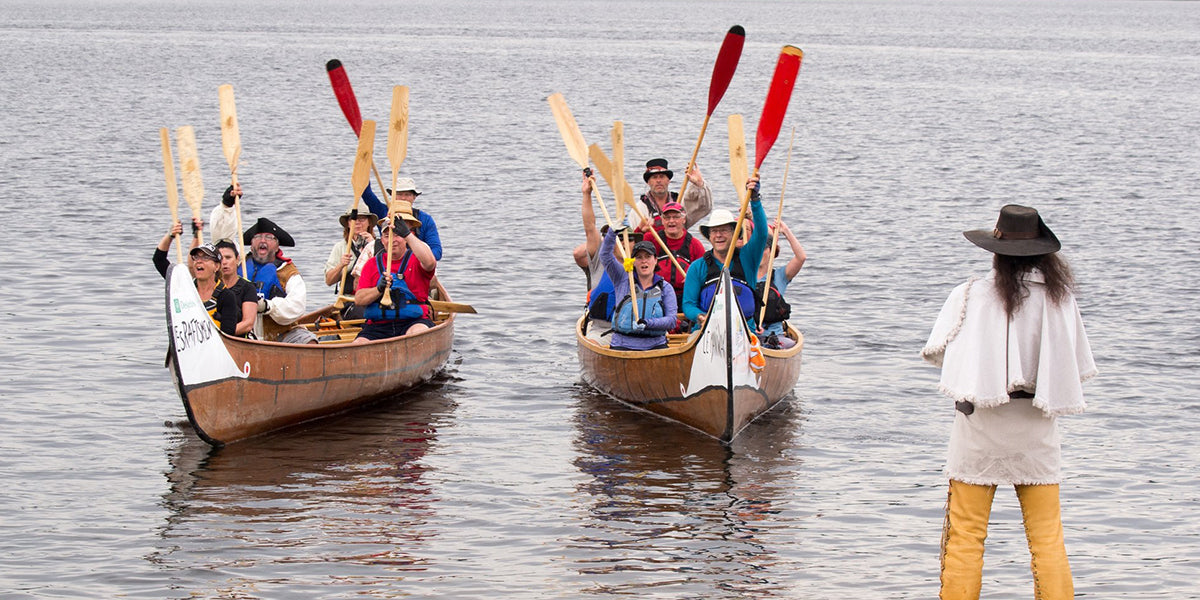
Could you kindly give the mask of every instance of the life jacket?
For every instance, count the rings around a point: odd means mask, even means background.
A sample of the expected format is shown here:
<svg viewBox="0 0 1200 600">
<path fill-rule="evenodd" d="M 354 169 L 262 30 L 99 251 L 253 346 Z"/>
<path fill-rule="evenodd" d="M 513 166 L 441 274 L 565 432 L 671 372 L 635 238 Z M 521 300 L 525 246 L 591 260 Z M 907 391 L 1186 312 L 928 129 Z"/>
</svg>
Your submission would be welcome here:
<svg viewBox="0 0 1200 600">
<path fill-rule="evenodd" d="M 685 272 L 697 257 L 691 256 L 691 248 L 693 237 L 685 231 L 685 235 L 682 244 L 678 250 L 672 252 L 664 247 L 659 247 L 658 262 L 656 273 L 668 281 L 677 291 L 681 291 L 685 282 L 685 275 L 676 270 L 670 259 L 672 253 Z M 665 234 L 660 233 L 665 245 L 666 241 Z"/>
<path fill-rule="evenodd" d="M 247 256 L 245 264 L 247 278 L 255 287 L 261 298 L 270 299 L 286 295 L 285 286 L 291 272 L 283 273 L 287 267 L 292 267 L 294 273 L 294 267 L 290 261 L 286 261 L 276 258 L 272 263 L 260 264 Z"/>
<path fill-rule="evenodd" d="M 605 321 L 612 321 L 615 305 L 615 295 L 614 284 L 606 272 L 601 275 L 599 283 L 589 292 L 588 307 L 588 314 L 590 319 Z"/>
<path fill-rule="evenodd" d="M 759 325 L 764 327 L 768 324 L 786 321 L 790 316 L 790 306 L 783 297 L 773 282 L 770 285 L 762 321 Z M 759 303 L 759 308 L 763 307 L 762 300 L 764 289 L 769 280 L 763 280 L 758 283 L 755 293 L 755 297 Z M 769 274 L 769 278 L 773 279 L 773 274 Z"/>
<path fill-rule="evenodd" d="M 663 330 L 644 329 L 639 331 L 635 328 L 636 322 L 633 316 L 633 302 L 630 295 L 625 295 L 614 309 L 612 321 L 614 331 L 629 336 L 651 337 L 660 336 L 667 333 Z M 645 320 L 665 316 L 665 309 L 662 301 L 664 280 L 658 279 L 651 287 L 641 291 L 638 295 L 638 318 Z"/>
<path fill-rule="evenodd" d="M 640 200 L 646 208 L 647 214 L 651 222 L 661 224 L 660 216 L 661 212 L 649 193 L 647 193 L 640 196 Z M 668 192 L 669 202 L 674 202 L 682 204 L 679 199 L 678 192 Z"/>
<path fill-rule="evenodd" d="M 335 295 L 341 295 L 343 294 L 352 295 L 357 288 L 358 275 L 354 275 L 354 269 L 358 262 L 362 253 L 366 250 L 366 244 L 360 245 L 350 242 L 349 246 L 352 256 L 345 275 L 345 283 L 344 290 L 341 286 L 341 280 L 339 279 L 335 288 Z"/>
<path fill-rule="evenodd" d="M 397 273 L 393 273 L 392 284 L 388 292 L 391 296 L 392 306 L 383 308 L 379 299 L 365 307 L 364 315 L 367 320 L 373 321 L 419 319 L 424 315 L 423 304 L 411 290 L 403 278 L 412 255 L 412 251 L 406 251 Z M 378 254 L 374 257 L 381 279 L 385 270 L 382 255 Z"/>
<path fill-rule="evenodd" d="M 221 321 L 218 317 L 218 303 L 217 298 L 223 288 L 221 287 L 219 279 L 217 286 L 214 290 L 212 295 L 208 300 L 203 302 L 204 307 L 211 319 L 219 330 L 221 325 Z"/>
<path fill-rule="evenodd" d="M 733 294 L 736 298 L 743 317 L 749 320 L 754 318 L 757 306 L 754 288 L 748 284 L 740 258 L 740 249 L 731 249 L 734 254 L 730 264 L 730 272 L 733 288 Z M 703 256 L 706 267 L 706 279 L 700 291 L 700 306 L 703 311 L 707 311 L 710 307 L 719 285 L 723 268 L 721 263 L 716 260 L 710 249 Z"/>
</svg>

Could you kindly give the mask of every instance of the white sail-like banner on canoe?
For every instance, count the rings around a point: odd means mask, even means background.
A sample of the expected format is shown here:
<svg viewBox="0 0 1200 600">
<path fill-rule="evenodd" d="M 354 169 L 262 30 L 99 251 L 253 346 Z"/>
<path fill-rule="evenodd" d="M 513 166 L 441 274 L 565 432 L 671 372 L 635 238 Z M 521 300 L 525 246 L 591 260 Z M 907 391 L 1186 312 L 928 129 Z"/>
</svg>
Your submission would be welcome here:
<svg viewBox="0 0 1200 600">
<path fill-rule="evenodd" d="M 732 367 L 733 386 L 747 385 L 758 387 L 758 376 L 750 368 L 749 352 L 750 348 L 747 326 L 738 309 L 736 299 L 731 302 L 728 293 L 732 286 L 728 272 L 724 271 L 713 304 L 700 338 L 697 342 L 688 384 L 683 391 L 685 397 L 696 394 L 708 387 L 730 387 L 728 366 Z M 726 363 L 729 356 L 732 364 Z"/>
<path fill-rule="evenodd" d="M 217 328 L 205 309 L 187 268 L 173 264 L 170 268 L 167 280 L 167 311 L 175 357 L 183 385 L 190 386 L 233 377 L 248 378 L 248 364 L 246 372 L 239 368 L 226 348 Z"/>
</svg>

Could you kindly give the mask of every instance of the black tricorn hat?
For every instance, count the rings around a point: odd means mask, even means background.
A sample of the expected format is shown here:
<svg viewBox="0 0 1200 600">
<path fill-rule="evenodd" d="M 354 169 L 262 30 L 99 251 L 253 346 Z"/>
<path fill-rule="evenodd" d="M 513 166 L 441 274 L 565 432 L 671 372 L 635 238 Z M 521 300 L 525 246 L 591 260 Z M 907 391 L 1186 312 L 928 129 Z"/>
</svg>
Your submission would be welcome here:
<svg viewBox="0 0 1200 600">
<path fill-rule="evenodd" d="M 256 234 L 265 233 L 269 233 L 275 236 L 280 246 L 295 247 L 294 239 L 288 233 L 268 219 L 261 216 L 255 223 L 244 232 L 243 237 L 243 243 L 249 245 Z"/>
<path fill-rule="evenodd" d="M 970 230 L 963 233 L 966 238 L 977 246 L 997 254 L 1011 256 L 1032 256 L 1050 254 L 1058 251 L 1061 247 L 1061 243 L 1054 234 L 1045 224 L 1036 209 L 1019 205 L 1011 204 L 1003 207 L 993 230 Z"/>
<path fill-rule="evenodd" d="M 662 173 L 666 175 L 670 181 L 673 177 L 673 173 L 668 167 L 668 161 L 663 158 L 655 158 L 646 162 L 646 169 L 643 175 L 644 182 L 648 182 L 651 175 Z"/>
</svg>

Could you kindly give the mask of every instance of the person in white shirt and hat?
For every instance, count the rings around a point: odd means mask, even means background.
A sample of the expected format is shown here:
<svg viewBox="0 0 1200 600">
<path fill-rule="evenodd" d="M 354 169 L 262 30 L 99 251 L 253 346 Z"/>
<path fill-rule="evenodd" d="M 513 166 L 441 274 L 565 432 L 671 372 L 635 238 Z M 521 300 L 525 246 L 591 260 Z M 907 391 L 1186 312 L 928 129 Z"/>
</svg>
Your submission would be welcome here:
<svg viewBox="0 0 1200 600">
<path fill-rule="evenodd" d="M 1017 205 L 1003 206 L 994 229 L 964 231 L 966 239 L 992 253 L 992 271 L 956 287 L 945 302 L 921 356 L 941 369 L 939 390 L 954 401 L 956 409 L 945 470 L 950 479 L 941 554 L 941 599 L 977 599 L 981 591 L 984 544 L 993 497 L 998 485 L 1014 485 L 1020 503 L 1030 552 L 1036 599 L 1051 600 L 1074 598 L 1073 585 L 1064 540 L 1059 501 L 1061 474 L 1060 436 L 1056 418 L 1085 411 L 1082 383 L 1097 373 L 1073 291 L 1073 276 L 1067 263 L 1057 253 L 1062 245 L 1035 209 Z"/>
</svg>

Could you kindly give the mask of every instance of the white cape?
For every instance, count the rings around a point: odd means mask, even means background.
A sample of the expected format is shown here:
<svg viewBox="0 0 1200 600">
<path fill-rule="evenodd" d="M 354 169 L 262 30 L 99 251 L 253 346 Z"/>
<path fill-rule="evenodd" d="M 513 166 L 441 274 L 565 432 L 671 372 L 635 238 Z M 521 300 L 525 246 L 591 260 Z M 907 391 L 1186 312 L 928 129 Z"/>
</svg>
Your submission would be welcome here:
<svg viewBox="0 0 1200 600">
<path fill-rule="evenodd" d="M 1009 324 L 1001 300 L 996 291 L 993 272 L 982 278 L 974 278 L 954 289 L 944 305 L 921 355 L 927 361 L 942 368 L 939 390 L 956 401 L 969 401 L 981 407 L 995 407 L 1009 402 L 1009 392 L 1024 391 L 1034 393 L 1033 405 L 1049 416 L 1080 413 L 1086 408 L 1081 384 L 1095 375 L 1097 371 L 1075 299 L 1070 294 L 1056 305 L 1048 300 L 1041 272 L 1033 271 L 1028 277 L 1030 294 Z"/>
</svg>

